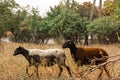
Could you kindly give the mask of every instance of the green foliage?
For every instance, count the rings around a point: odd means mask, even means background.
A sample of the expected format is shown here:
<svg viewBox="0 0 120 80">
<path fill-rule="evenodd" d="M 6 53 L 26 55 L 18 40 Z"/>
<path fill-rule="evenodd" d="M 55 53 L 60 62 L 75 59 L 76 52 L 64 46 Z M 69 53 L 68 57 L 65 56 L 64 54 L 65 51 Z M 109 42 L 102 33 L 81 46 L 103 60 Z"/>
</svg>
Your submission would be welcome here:
<svg viewBox="0 0 120 80">
<path fill-rule="evenodd" d="M 34 34 L 35 33 L 36 33 L 39 27 L 40 22 L 41 18 L 39 15 L 39 13 L 37 9 L 33 8 L 32 8 L 31 12 L 28 11 L 29 7 L 30 6 L 24 7 L 26 8 L 21 7 L 13 0 L 0 0 L 0 36 L 2 36 L 5 31 L 9 31 L 13 32 L 13 33 L 15 36 L 16 37 L 19 39 L 18 36 L 19 35 L 26 31 L 27 35 L 28 34 L 30 33 L 27 33 L 27 31 Z M 23 35 L 27 37 L 26 38 L 30 36 Z"/>
<path fill-rule="evenodd" d="M 13 11 L 17 8 L 16 7 L 20 6 L 16 3 L 15 2 L 14 0 L 0 0 L 0 31 L 1 35 L 2 35 L 4 31 L 10 30 L 11 32 L 12 27 L 13 29 L 16 22 L 15 18 L 16 18 Z"/>
<path fill-rule="evenodd" d="M 64 6 L 66 5 L 60 5 L 62 6 L 58 6 L 54 8 L 51 8 L 51 11 L 47 13 L 48 17 L 47 16 L 43 24 L 47 24 L 44 26 L 43 27 L 47 26 L 46 30 L 48 27 L 49 29 L 49 34 L 55 36 L 62 36 L 60 35 L 64 36 L 77 35 L 75 34 L 79 35 L 81 33 L 85 32 L 86 28 L 87 19 L 83 18 L 80 17 L 80 14 L 75 11 L 75 9 L 69 9 L 69 10 Z"/>
<path fill-rule="evenodd" d="M 57 6 L 53 7 L 50 7 L 50 11 L 48 13 L 47 11 L 47 16 L 43 18 L 39 15 L 39 13 L 38 9 L 32 8 L 32 10 L 28 10 L 30 9 L 30 6 L 25 7 L 21 7 L 14 1 L 16 0 L 0 0 L 0 36 L 2 35 L 4 31 L 12 31 L 16 38 L 17 35 L 18 41 L 20 39 L 26 41 L 30 41 L 29 39 L 37 37 L 39 39 L 42 35 L 40 34 L 44 34 L 44 36 L 43 37 L 48 35 L 50 36 L 57 37 L 80 36 L 84 36 L 88 34 L 88 32 L 91 33 L 105 34 L 109 34 L 113 31 L 114 31 L 118 30 L 119 26 L 118 24 L 120 20 L 120 0 L 115 0 L 115 19 L 112 17 L 105 17 L 98 19 L 96 19 L 89 24 L 88 18 L 89 18 L 90 9 L 92 4 L 88 2 L 87 2 L 82 5 L 78 5 L 80 4 L 74 1 L 74 0 L 69 3 L 62 3 Z M 111 10 L 111 6 L 114 6 L 110 4 L 106 4 L 106 7 L 110 7 L 105 9 L 110 9 L 105 11 L 110 11 L 112 12 L 108 12 L 111 14 L 112 13 L 113 15 L 114 11 L 112 11 Z M 95 8 L 95 13 L 94 18 L 98 18 L 96 17 L 97 13 L 97 8 Z M 20 36 L 21 34 L 23 36 Z M 19 35 L 20 37 L 18 38 Z M 26 39 L 21 39 L 24 38 Z"/>
<path fill-rule="evenodd" d="M 102 18 L 96 19 L 87 26 L 87 30 L 91 33 L 96 33 L 105 35 L 103 34 L 109 34 L 114 31 L 117 31 L 119 27 L 119 26 L 116 22 L 116 20 L 112 17 L 104 17 Z"/>
<path fill-rule="evenodd" d="M 115 2 L 112 0 L 106 0 L 104 3 L 104 7 L 103 10 L 104 8 L 103 12 L 104 16 L 110 16 L 114 14 L 115 10 Z"/>
<path fill-rule="evenodd" d="M 32 31 L 36 31 L 39 26 L 38 27 L 39 23 L 39 20 L 40 22 L 41 18 L 38 13 L 38 10 L 34 8 L 31 10 L 31 14 L 29 13 L 24 9 L 22 10 L 19 16 L 21 18 L 19 18 L 21 21 L 19 27 L 21 28 L 23 28 L 21 27 L 26 28 Z"/>
<path fill-rule="evenodd" d="M 19 26 L 17 30 L 15 31 L 17 31 L 16 34 L 20 36 L 19 37 L 18 40 L 19 38 L 23 41 L 31 41 L 29 40 L 37 36 L 38 35 L 40 34 L 38 34 L 40 25 L 41 17 L 40 18 L 39 13 L 37 9 L 33 8 L 32 9 L 30 13 L 29 13 L 25 10 L 27 9 L 23 9 L 21 12 L 21 15 L 18 16 L 21 16 L 20 20 L 21 20 L 19 24 Z M 26 34 L 22 37 L 20 35 L 24 35 L 22 34 Z M 19 30 L 19 34 L 18 32 Z M 23 38 L 25 39 L 22 39 Z"/>
<path fill-rule="evenodd" d="M 120 23 L 120 0 L 114 0 L 115 2 L 115 16 L 118 21 L 119 19 L 119 25 Z"/>
</svg>

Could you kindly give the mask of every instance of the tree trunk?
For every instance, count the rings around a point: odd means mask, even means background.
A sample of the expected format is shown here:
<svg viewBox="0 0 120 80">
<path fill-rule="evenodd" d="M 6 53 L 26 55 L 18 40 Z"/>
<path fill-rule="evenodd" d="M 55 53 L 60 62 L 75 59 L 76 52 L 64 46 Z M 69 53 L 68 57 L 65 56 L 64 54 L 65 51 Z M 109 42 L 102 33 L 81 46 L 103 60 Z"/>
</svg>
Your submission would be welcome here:
<svg viewBox="0 0 120 80">
<path fill-rule="evenodd" d="M 93 34 L 89 35 L 91 36 L 91 44 L 94 44 L 95 43 L 93 38 Z"/>
<path fill-rule="evenodd" d="M 120 37 L 118 32 L 116 32 L 116 36 L 119 43 L 120 43 Z"/>
<path fill-rule="evenodd" d="M 84 45 L 88 45 L 88 34 L 85 34 L 85 40 Z"/>
<path fill-rule="evenodd" d="M 71 0 L 67 0 L 67 7 L 69 10 L 70 1 Z"/>
<path fill-rule="evenodd" d="M 93 18 L 94 11 L 96 0 L 93 1 L 91 12 L 90 15 L 90 22 Z"/>
<path fill-rule="evenodd" d="M 99 18 L 102 17 L 102 0 L 100 0 L 99 5 L 99 9 L 98 16 Z"/>
</svg>

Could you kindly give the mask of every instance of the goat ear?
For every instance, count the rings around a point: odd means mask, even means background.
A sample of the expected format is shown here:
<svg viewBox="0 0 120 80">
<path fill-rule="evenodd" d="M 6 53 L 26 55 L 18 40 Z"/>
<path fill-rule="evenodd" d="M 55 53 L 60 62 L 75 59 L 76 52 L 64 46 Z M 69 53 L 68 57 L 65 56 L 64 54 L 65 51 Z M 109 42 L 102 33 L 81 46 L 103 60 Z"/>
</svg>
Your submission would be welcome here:
<svg viewBox="0 0 120 80">
<path fill-rule="evenodd" d="M 19 46 L 20 49 L 23 47 Z"/>
<path fill-rule="evenodd" d="M 69 44 L 72 44 L 71 40 L 70 42 L 69 40 Z"/>
</svg>

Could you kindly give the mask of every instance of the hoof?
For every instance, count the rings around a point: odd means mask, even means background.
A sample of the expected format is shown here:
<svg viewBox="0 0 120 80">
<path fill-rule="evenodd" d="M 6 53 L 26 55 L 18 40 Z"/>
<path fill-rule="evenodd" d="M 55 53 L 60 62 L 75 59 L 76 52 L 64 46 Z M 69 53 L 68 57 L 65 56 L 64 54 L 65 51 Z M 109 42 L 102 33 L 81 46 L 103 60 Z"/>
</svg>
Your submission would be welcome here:
<svg viewBox="0 0 120 80">
<path fill-rule="evenodd" d="M 29 75 L 31 74 L 28 74 L 28 77 L 30 77 L 34 74 Z"/>
</svg>

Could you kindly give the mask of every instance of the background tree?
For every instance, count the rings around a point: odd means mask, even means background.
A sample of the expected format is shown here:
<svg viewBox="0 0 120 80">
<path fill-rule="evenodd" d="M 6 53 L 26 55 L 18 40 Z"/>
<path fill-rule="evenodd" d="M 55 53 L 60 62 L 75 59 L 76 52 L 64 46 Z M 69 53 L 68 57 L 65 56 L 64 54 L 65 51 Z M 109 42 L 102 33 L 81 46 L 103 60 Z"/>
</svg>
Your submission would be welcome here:
<svg viewBox="0 0 120 80">
<path fill-rule="evenodd" d="M 120 22 L 119 17 L 120 13 L 119 12 L 119 0 L 111 1 L 113 0 L 106 0 L 105 4 L 100 8 L 102 13 L 102 15 L 100 14 L 101 16 L 105 16 L 105 17 L 98 19 L 99 7 L 95 6 L 95 0 L 93 4 L 89 2 L 84 2 L 83 4 L 79 4 L 79 3 L 73 0 L 67 0 L 63 1 L 61 0 L 60 4 L 56 6 L 50 8 L 50 11 L 47 12 L 47 16 L 42 18 L 41 17 L 39 14 L 39 13 L 38 9 L 34 8 L 29 7 L 31 6 L 22 7 L 17 4 L 14 0 L 1 0 L 0 3 L 0 32 L 1 34 L 8 30 L 12 32 L 15 36 L 16 41 L 23 42 L 31 42 L 44 43 L 44 40 L 50 37 L 57 38 L 71 39 L 72 40 L 77 43 L 78 41 L 79 43 L 80 39 L 85 39 L 85 44 L 88 44 L 88 37 L 89 33 L 92 34 L 96 33 L 99 35 L 104 37 L 105 36 L 109 37 L 111 40 L 111 36 L 114 37 L 113 33 L 120 30 L 119 26 L 118 28 Z M 90 18 L 89 20 L 91 12 L 94 13 L 90 21 Z M 102 43 L 102 38 L 98 40 Z M 93 7 L 94 9 L 94 10 L 92 9 Z M 57 39 L 60 40 L 62 39 Z"/>
<path fill-rule="evenodd" d="M 35 42 L 38 36 L 40 36 L 39 33 L 39 28 L 40 24 L 39 26 L 41 19 L 41 17 L 40 17 L 37 9 L 33 8 L 32 7 L 31 13 L 28 13 L 25 9 L 22 11 L 21 18 L 22 20 L 20 24 L 19 22 L 19 29 L 18 27 L 19 32 L 15 33 L 19 35 L 17 35 L 17 40 L 28 42 L 28 41 L 32 42 L 30 41 Z M 27 35 L 22 35 L 22 34 L 26 34 Z"/>
<path fill-rule="evenodd" d="M 97 34 L 99 35 L 97 36 L 100 43 L 104 43 L 104 40 L 105 36 L 109 37 L 110 40 L 111 38 L 111 42 L 115 42 L 115 39 L 118 37 L 115 36 L 115 32 L 119 29 L 119 25 L 117 24 L 115 19 L 112 17 L 104 17 L 102 18 L 96 19 L 87 26 L 87 29 L 90 33 Z"/>
<path fill-rule="evenodd" d="M 102 0 L 99 0 L 99 9 L 98 16 L 99 18 L 102 17 Z"/>
<path fill-rule="evenodd" d="M 95 7 L 95 3 L 92 4 L 91 2 L 85 2 L 82 4 L 77 4 L 77 8 L 76 9 L 79 14 L 80 12 L 81 17 L 87 17 L 87 19 L 90 19 L 91 17 L 91 20 L 97 18 L 98 16 L 98 10 L 96 6 Z M 91 14 L 91 12 L 92 12 L 92 13 Z"/>
<path fill-rule="evenodd" d="M 76 12 L 76 10 L 74 6 L 74 5 L 73 3 L 69 9 L 66 8 L 66 5 L 62 4 L 62 5 L 57 6 L 53 8 L 51 8 L 50 12 L 47 13 L 48 17 L 46 17 L 46 20 L 49 20 L 47 21 L 46 22 L 47 27 L 48 25 L 50 35 L 54 36 L 55 37 L 62 36 L 66 39 L 73 39 L 71 40 L 76 41 L 79 36 L 80 38 L 80 35 L 84 34 L 85 30 L 86 30 L 85 21 L 87 21 L 87 19 L 83 18 L 81 18 L 80 14 Z"/>
<path fill-rule="evenodd" d="M 89 10 L 91 10 L 90 15 L 90 22 L 93 18 L 94 11 L 96 0 L 94 0 L 92 6 L 93 7 Z"/>
<path fill-rule="evenodd" d="M 14 12 L 13 12 L 19 5 L 17 3 L 16 4 L 14 0 L 0 0 L 0 36 L 2 36 L 5 31 L 10 31 L 14 28 L 16 27 L 14 26 L 16 22 L 15 18 L 16 19 Z"/>
<path fill-rule="evenodd" d="M 115 9 L 115 1 L 111 0 L 107 0 L 104 2 L 104 6 L 102 10 L 103 10 L 102 13 L 103 11 L 103 16 L 110 16 L 114 15 Z"/>
<path fill-rule="evenodd" d="M 119 10 L 120 6 L 120 0 L 114 0 L 115 2 L 115 17 L 119 22 L 120 25 L 120 8 Z"/>
</svg>

